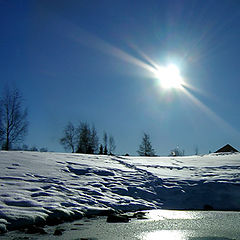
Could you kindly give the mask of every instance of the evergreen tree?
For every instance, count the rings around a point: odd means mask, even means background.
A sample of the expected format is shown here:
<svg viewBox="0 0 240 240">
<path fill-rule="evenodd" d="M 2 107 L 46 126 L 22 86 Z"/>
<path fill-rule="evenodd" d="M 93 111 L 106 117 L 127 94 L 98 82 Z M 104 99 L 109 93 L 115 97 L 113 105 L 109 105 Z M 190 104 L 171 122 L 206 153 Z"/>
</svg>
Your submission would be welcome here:
<svg viewBox="0 0 240 240">
<path fill-rule="evenodd" d="M 108 153 L 108 146 L 107 145 L 108 141 L 108 137 L 106 132 L 105 131 L 103 136 L 104 148 L 104 155 L 107 155 Z"/>
<path fill-rule="evenodd" d="M 102 154 L 107 155 L 108 155 L 108 153 L 107 146 L 104 146 L 104 153 Z"/>
<path fill-rule="evenodd" d="M 139 150 L 137 151 L 140 156 L 154 156 L 155 154 L 154 148 L 153 150 L 150 139 L 150 136 L 148 134 L 144 133 L 144 136 L 143 136 L 141 144 L 139 146 Z"/>
<path fill-rule="evenodd" d="M 103 145 L 101 143 L 99 150 L 99 154 L 102 155 L 103 155 Z"/>
</svg>

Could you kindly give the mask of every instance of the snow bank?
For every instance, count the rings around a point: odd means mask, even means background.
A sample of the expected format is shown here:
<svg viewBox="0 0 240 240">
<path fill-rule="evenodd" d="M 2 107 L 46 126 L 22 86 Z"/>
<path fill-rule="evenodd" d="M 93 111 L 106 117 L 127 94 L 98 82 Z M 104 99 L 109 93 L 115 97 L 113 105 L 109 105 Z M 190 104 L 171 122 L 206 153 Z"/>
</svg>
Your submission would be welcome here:
<svg viewBox="0 0 240 240">
<path fill-rule="evenodd" d="M 240 187 L 239 183 L 240 177 L 240 154 L 223 155 L 219 154 L 213 154 L 204 156 L 180 157 L 156 157 L 152 158 L 132 157 L 121 157 L 90 155 L 54 153 L 22 152 L 10 152 L 0 151 L 0 232 L 30 225 L 49 225 L 80 218 L 84 215 L 104 213 L 110 209 L 128 211 L 159 208 L 172 209 L 202 209 L 206 206 L 224 210 L 240 210 Z"/>
</svg>

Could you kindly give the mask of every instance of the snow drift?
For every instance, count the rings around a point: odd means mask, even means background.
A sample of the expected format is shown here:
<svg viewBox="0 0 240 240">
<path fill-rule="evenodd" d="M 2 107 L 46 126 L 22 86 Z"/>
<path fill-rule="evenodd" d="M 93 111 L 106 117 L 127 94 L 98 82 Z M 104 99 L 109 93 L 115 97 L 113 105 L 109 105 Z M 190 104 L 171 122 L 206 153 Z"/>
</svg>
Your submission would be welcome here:
<svg viewBox="0 0 240 240">
<path fill-rule="evenodd" d="M 37 225 L 54 224 L 63 221 L 73 220 L 89 214 L 102 214 L 112 209 L 117 210 L 130 211 L 159 208 L 166 209 L 198 209 L 211 208 L 221 210 L 240 210 L 240 154 L 213 154 L 201 156 L 181 157 L 126 157 L 91 155 L 55 153 L 23 152 L 10 152 L 0 151 L 0 232 L 31 225 Z"/>
</svg>

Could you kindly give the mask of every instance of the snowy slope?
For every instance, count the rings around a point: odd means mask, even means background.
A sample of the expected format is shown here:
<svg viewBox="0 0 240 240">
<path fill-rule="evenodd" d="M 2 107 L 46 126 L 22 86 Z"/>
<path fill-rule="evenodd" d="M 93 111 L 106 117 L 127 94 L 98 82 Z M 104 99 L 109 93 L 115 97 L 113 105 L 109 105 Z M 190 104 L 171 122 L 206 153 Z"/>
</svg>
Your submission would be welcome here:
<svg viewBox="0 0 240 240">
<path fill-rule="evenodd" d="M 211 205 L 214 209 L 235 210 L 240 210 L 240 154 L 222 155 L 210 154 L 212 155 L 171 158 L 167 157 L 144 158 L 140 157 L 123 157 L 75 154 L 29 152 L 10 152 L 0 151 L 0 232 L 9 229 L 18 228 L 25 225 L 50 223 L 55 220 L 70 220 L 80 217 L 85 214 L 99 213 L 111 209 L 129 211 L 143 209 L 163 208 L 168 209 L 203 209 L 204 205 Z"/>
</svg>

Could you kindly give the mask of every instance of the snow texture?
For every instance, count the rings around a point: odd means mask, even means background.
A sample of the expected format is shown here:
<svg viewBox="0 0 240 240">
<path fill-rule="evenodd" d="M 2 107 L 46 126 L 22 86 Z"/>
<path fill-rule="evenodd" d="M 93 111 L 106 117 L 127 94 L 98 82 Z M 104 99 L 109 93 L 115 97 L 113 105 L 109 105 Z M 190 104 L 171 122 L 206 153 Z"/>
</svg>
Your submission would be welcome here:
<svg viewBox="0 0 240 240">
<path fill-rule="evenodd" d="M 76 219 L 86 215 L 103 213 L 111 209 L 116 210 L 131 211 L 147 209 L 201 209 L 209 207 L 220 210 L 240 210 L 240 154 L 213 154 L 201 156 L 175 157 L 124 157 L 93 155 L 54 153 L 24 152 L 10 152 L 0 151 L 0 233 L 26 226 L 51 224 L 52 221 L 66 221 Z"/>
</svg>

